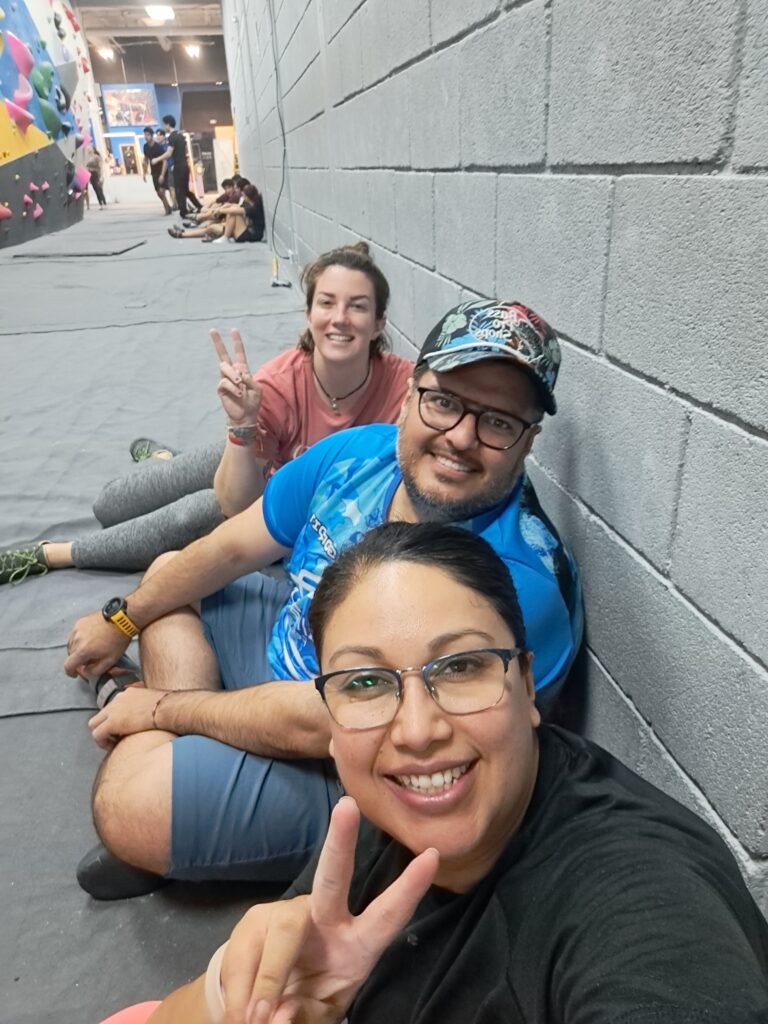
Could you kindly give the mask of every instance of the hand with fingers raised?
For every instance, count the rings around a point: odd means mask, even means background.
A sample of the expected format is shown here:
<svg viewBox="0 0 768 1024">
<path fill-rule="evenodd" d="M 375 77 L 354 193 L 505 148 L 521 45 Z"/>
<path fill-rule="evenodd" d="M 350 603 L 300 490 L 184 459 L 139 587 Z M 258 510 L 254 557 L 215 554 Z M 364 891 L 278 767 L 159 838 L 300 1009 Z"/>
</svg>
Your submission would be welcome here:
<svg viewBox="0 0 768 1024">
<path fill-rule="evenodd" d="M 217 393 L 227 416 L 227 425 L 236 428 L 256 428 L 258 414 L 261 403 L 261 386 L 250 371 L 243 343 L 239 331 L 233 327 L 231 334 L 233 352 L 231 357 L 218 331 L 214 329 L 210 329 L 210 336 L 219 358 L 220 378 L 217 388 Z"/>
<path fill-rule="evenodd" d="M 220 989 L 225 1008 L 220 1018 L 228 1024 L 340 1024 L 355 996 L 384 951 L 409 920 L 434 879 L 439 859 L 436 849 L 425 850 L 411 862 L 402 874 L 357 917 L 350 914 L 348 902 L 360 813 L 352 797 L 343 797 L 333 812 L 310 895 L 251 908 L 232 933 L 221 960 Z"/>
</svg>

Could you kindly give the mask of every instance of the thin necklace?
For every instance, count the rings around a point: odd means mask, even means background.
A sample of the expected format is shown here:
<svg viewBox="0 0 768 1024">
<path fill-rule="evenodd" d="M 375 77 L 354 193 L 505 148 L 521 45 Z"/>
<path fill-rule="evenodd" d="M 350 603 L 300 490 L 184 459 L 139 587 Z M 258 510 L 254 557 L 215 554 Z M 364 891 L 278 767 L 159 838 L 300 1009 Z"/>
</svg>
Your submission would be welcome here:
<svg viewBox="0 0 768 1024">
<path fill-rule="evenodd" d="M 317 373 L 314 364 L 313 358 L 311 362 L 313 376 L 321 391 L 329 401 L 333 411 L 337 411 L 339 402 L 348 398 L 363 388 L 369 379 L 371 364 L 370 359 L 368 363 L 365 377 L 362 382 L 349 392 L 347 394 L 334 397 L 326 390 Z"/>
</svg>

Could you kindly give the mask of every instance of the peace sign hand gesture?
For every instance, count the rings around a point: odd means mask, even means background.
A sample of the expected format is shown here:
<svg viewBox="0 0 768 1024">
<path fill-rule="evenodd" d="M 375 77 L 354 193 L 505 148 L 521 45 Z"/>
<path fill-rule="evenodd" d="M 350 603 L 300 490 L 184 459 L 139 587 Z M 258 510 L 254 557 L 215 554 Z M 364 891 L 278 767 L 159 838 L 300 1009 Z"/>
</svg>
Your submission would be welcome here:
<svg viewBox="0 0 768 1024">
<path fill-rule="evenodd" d="M 234 930 L 224 956 L 221 975 L 225 998 L 227 1024 L 340 1024 L 356 994 L 382 954 L 410 918 L 434 878 L 438 865 L 438 852 L 430 848 L 415 858 L 395 881 L 356 918 L 349 913 L 348 899 L 360 813 L 353 799 L 345 796 L 334 809 L 310 895 L 251 908 Z"/>
<path fill-rule="evenodd" d="M 211 328 L 210 335 L 220 361 L 219 366 L 221 375 L 217 388 L 217 393 L 227 416 L 228 424 L 235 426 L 255 426 L 261 402 L 261 386 L 250 372 L 243 343 L 239 331 L 233 328 L 231 332 L 233 347 L 233 355 L 231 359 L 223 340 L 217 330 Z"/>
</svg>

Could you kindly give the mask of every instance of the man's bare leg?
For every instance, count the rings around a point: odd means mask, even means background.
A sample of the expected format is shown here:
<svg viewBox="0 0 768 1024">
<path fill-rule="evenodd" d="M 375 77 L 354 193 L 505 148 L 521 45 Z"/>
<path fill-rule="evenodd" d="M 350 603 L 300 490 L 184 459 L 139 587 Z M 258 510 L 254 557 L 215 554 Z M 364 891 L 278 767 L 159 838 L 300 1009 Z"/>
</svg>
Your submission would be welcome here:
<svg viewBox="0 0 768 1024">
<path fill-rule="evenodd" d="M 92 800 L 94 823 L 102 842 L 114 856 L 135 866 L 161 874 L 167 873 L 169 862 L 171 821 L 172 733 L 154 730 L 125 737 L 106 758 L 95 780 Z M 197 610 L 184 608 L 153 623 L 142 631 L 140 642 L 144 684 L 155 690 L 220 689 L 218 666 L 213 652 L 205 639 Z M 146 579 L 174 555 L 170 553 L 159 557 L 147 571 Z"/>
</svg>

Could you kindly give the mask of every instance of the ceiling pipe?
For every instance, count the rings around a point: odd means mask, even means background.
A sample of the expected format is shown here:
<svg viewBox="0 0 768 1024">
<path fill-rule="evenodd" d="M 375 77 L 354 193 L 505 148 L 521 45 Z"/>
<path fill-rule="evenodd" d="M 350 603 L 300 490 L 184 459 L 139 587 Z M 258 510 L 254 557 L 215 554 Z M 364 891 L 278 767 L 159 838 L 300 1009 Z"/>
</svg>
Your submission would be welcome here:
<svg viewBox="0 0 768 1024">
<path fill-rule="evenodd" d="M 132 38 L 137 37 L 189 37 L 202 35 L 215 36 L 221 36 L 223 32 L 221 27 L 201 26 L 196 25 L 172 28 L 165 26 L 161 29 L 154 27 L 146 27 L 140 28 L 136 27 L 124 28 L 116 25 L 88 27 L 87 22 L 84 26 L 85 35 L 89 38 L 95 38 L 103 36 Z"/>
</svg>

